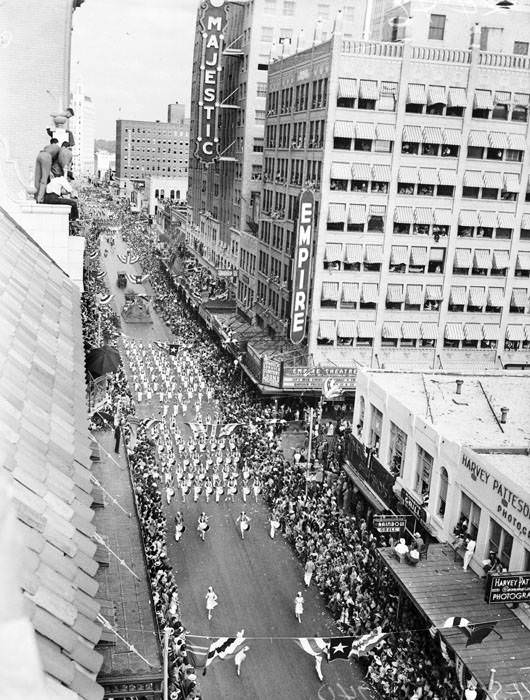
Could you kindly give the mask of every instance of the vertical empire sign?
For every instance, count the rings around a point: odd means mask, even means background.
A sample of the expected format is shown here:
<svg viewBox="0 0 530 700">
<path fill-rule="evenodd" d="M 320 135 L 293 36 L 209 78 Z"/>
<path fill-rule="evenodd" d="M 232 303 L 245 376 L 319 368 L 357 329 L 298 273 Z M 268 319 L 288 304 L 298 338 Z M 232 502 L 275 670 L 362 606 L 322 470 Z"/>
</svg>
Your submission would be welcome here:
<svg viewBox="0 0 530 700">
<path fill-rule="evenodd" d="M 199 23 L 202 29 L 202 41 L 200 71 L 200 83 L 198 105 L 198 127 L 194 154 L 197 159 L 208 164 L 217 159 L 219 155 L 218 114 L 220 104 L 221 58 L 224 37 L 223 33 L 226 22 L 226 8 L 224 0 L 205 0 L 200 4 L 199 15 Z"/>
<path fill-rule="evenodd" d="M 300 344 L 306 336 L 306 322 L 310 284 L 311 262 L 313 240 L 315 203 L 313 191 L 308 190 L 301 192 L 299 204 L 299 215 L 296 232 L 296 244 L 293 265 L 293 284 L 290 323 L 290 339 L 293 344 Z"/>
</svg>

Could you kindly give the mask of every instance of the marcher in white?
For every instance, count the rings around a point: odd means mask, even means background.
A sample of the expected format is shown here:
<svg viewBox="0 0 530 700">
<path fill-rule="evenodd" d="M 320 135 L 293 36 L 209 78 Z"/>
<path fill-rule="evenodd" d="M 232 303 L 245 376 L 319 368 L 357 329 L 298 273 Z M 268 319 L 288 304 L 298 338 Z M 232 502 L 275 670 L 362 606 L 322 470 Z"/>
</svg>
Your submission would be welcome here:
<svg viewBox="0 0 530 700">
<path fill-rule="evenodd" d="M 300 591 L 295 598 L 295 615 L 299 623 L 303 622 L 301 618 L 303 613 L 304 599 Z"/>
<path fill-rule="evenodd" d="M 202 512 L 198 520 L 198 525 L 197 529 L 203 542 L 205 541 L 205 533 L 209 530 L 208 517 L 206 513 Z"/>
<path fill-rule="evenodd" d="M 241 537 L 244 541 L 244 535 L 250 528 L 250 519 L 246 512 L 242 511 L 238 517 L 236 521 L 240 526 Z"/>
<path fill-rule="evenodd" d="M 185 528 L 183 516 L 182 512 L 178 511 L 175 517 L 175 540 L 178 542 L 181 538 L 186 528 Z"/>
<path fill-rule="evenodd" d="M 309 588 L 311 581 L 315 568 L 315 563 L 311 556 L 307 561 L 304 568 L 304 583 L 306 588 Z"/>
<path fill-rule="evenodd" d="M 476 544 L 475 540 L 468 536 L 464 541 L 465 551 L 463 559 L 463 570 L 467 570 L 467 569 L 472 558 L 475 550 Z"/>
<path fill-rule="evenodd" d="M 276 531 L 280 528 L 280 523 L 275 514 L 273 514 L 269 519 L 270 526 L 270 530 L 269 534 L 271 539 L 274 539 Z"/>
<path fill-rule="evenodd" d="M 250 649 L 250 647 L 246 646 L 239 650 L 234 657 L 235 664 L 238 676 L 240 676 L 241 665 L 246 658 L 246 654 Z"/>
<path fill-rule="evenodd" d="M 218 605 L 218 595 L 214 592 L 213 587 L 210 586 L 205 597 L 206 601 L 206 607 L 208 618 L 211 621 L 214 608 Z"/>
</svg>

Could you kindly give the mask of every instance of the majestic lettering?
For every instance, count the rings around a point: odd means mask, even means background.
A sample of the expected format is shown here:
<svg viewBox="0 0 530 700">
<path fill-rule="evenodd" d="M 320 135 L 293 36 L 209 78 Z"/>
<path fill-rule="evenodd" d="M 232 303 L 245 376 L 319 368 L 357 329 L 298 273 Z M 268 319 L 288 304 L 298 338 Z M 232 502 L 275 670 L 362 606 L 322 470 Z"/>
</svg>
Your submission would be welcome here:
<svg viewBox="0 0 530 700">
<path fill-rule="evenodd" d="M 314 224 L 314 195 L 311 191 L 307 190 L 300 195 L 299 210 L 299 218 L 297 226 L 296 248 L 293 263 L 293 286 L 291 308 L 290 331 L 290 339 L 293 344 L 300 344 L 306 336 L 306 321 L 308 305 L 310 273 Z"/>
</svg>

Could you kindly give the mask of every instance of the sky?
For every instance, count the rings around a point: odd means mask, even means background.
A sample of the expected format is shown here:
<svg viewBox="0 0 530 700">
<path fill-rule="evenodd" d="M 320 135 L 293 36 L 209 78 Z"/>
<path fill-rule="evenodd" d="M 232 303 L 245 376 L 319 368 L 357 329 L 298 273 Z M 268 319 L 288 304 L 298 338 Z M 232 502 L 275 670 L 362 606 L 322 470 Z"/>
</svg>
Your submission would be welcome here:
<svg viewBox="0 0 530 700">
<path fill-rule="evenodd" d="M 81 83 L 84 87 L 84 93 L 92 98 L 96 112 L 96 138 L 114 139 L 116 119 L 167 120 L 167 104 L 177 101 L 186 104 L 186 113 L 189 114 L 193 49 L 196 12 L 200 0 L 87 0 L 74 13 L 72 43 L 72 65 L 71 86 Z"/>
</svg>

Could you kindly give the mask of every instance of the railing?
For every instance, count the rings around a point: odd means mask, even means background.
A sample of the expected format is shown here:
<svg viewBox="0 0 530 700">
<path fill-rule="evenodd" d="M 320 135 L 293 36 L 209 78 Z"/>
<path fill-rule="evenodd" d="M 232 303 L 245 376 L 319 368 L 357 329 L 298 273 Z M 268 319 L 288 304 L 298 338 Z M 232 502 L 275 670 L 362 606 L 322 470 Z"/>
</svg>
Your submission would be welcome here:
<svg viewBox="0 0 530 700">
<path fill-rule="evenodd" d="M 486 52 L 481 51 L 479 54 L 479 65 L 524 70 L 529 70 L 530 66 L 530 58 L 527 56 L 510 54 Z"/>
<path fill-rule="evenodd" d="M 437 47 L 417 46 L 411 46 L 411 55 L 412 59 L 464 64 L 471 64 L 471 51 L 465 50 Z"/>
<path fill-rule="evenodd" d="M 403 53 L 403 45 L 399 43 L 387 42 L 369 42 L 344 40 L 342 43 L 342 53 L 353 54 L 388 57 L 402 57 Z"/>
</svg>

